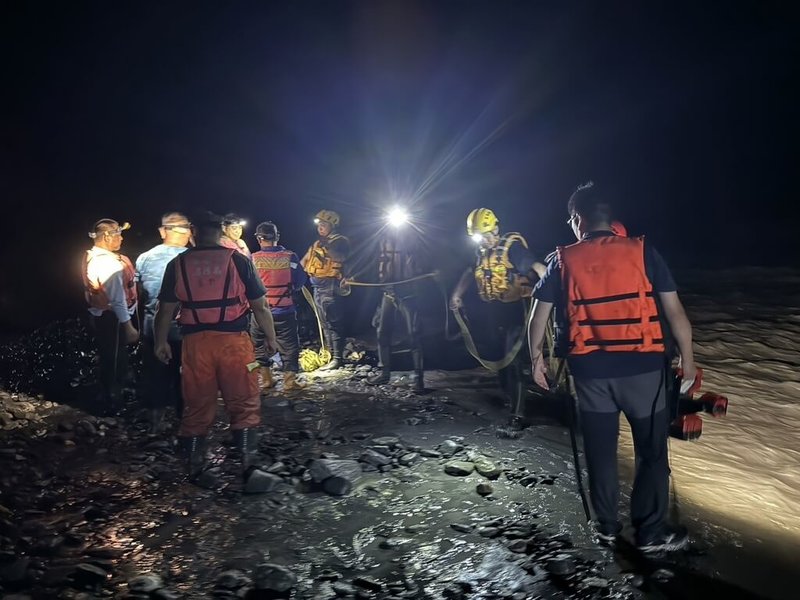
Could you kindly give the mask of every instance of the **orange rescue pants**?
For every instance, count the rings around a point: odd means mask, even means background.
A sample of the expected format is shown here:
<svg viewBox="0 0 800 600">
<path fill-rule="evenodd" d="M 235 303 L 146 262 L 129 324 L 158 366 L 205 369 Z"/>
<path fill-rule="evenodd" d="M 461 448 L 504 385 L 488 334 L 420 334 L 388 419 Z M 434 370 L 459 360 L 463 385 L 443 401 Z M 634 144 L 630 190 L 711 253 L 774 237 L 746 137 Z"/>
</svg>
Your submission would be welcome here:
<svg viewBox="0 0 800 600">
<path fill-rule="evenodd" d="M 218 390 L 221 392 L 230 420 L 232 430 L 256 427 L 261 424 L 261 412 L 259 391 L 256 371 L 250 372 L 247 365 L 255 361 L 254 349 L 249 335 L 245 332 L 232 333 L 212 331 L 205 331 L 186 335 L 183 339 L 182 370 L 182 388 L 184 404 L 179 436 L 204 436 L 208 434 L 216 417 Z"/>
</svg>

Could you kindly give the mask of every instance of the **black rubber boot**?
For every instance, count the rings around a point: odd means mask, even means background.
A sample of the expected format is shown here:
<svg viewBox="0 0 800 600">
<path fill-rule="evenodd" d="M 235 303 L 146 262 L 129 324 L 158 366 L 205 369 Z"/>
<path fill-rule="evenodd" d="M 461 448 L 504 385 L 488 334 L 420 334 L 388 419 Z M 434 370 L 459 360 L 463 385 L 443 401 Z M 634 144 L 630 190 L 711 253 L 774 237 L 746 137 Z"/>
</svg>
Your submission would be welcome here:
<svg viewBox="0 0 800 600">
<path fill-rule="evenodd" d="M 384 367 L 380 372 L 372 375 L 366 378 L 366 383 L 370 385 L 380 385 L 389 384 L 391 377 L 391 371 Z"/>
<path fill-rule="evenodd" d="M 249 476 L 254 467 L 253 465 L 258 445 L 259 436 L 257 430 L 252 428 L 246 428 L 233 431 L 234 446 L 241 452 L 242 470 L 243 479 L 246 480 Z"/>
<path fill-rule="evenodd" d="M 380 345 L 378 348 L 378 357 L 381 368 L 381 372 L 367 377 L 366 383 L 370 385 L 383 385 L 389 383 L 391 376 L 391 346 Z"/>
<path fill-rule="evenodd" d="M 425 392 L 424 379 L 423 358 L 421 350 L 411 352 L 415 374 L 414 384 L 413 387 L 415 392 Z"/>
<path fill-rule="evenodd" d="M 203 472 L 206 468 L 207 464 L 206 454 L 207 448 L 207 438 L 204 436 L 193 436 L 189 437 L 179 437 L 178 442 L 181 455 L 185 458 L 187 467 L 187 473 L 191 481 L 196 480 Z"/>
</svg>

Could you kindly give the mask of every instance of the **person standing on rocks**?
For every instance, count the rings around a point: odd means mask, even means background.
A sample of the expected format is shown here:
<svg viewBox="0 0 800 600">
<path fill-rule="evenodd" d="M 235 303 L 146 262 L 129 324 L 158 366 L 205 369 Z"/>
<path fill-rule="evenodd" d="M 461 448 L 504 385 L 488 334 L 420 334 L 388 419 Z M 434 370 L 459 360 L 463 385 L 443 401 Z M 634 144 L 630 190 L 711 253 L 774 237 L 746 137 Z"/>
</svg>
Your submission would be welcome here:
<svg viewBox="0 0 800 600">
<path fill-rule="evenodd" d="M 262 249 L 252 255 L 254 266 L 266 290 L 266 300 L 274 322 L 278 347 L 283 362 L 284 374 L 283 391 L 296 391 L 304 388 L 297 380 L 300 343 L 294 297 L 294 293 L 305 285 L 308 277 L 295 253 L 278 244 L 280 236 L 277 226 L 270 221 L 258 224 L 255 235 Z M 251 326 L 251 336 L 254 342 L 256 358 L 260 366 L 261 390 L 273 387 L 274 383 L 270 367 L 270 356 L 266 351 L 263 336 L 260 328 L 255 322 Z"/>
<path fill-rule="evenodd" d="M 246 221 L 232 213 L 228 213 L 223 219 L 221 227 L 222 233 L 220 237 L 219 245 L 235 250 L 245 256 L 250 257 L 251 253 L 247 245 L 242 238 L 244 225 L 246 225 Z"/>
<path fill-rule="evenodd" d="M 526 301 L 531 295 L 532 287 L 545 270 L 545 265 L 536 260 L 525 239 L 520 233 L 510 232 L 501 235 L 499 220 L 493 211 L 487 208 L 477 208 L 467 216 L 467 233 L 477 245 L 477 260 L 475 266 L 466 269 L 451 296 L 450 307 L 452 311 L 460 311 L 464 308 L 463 297 L 473 280 L 476 284 L 479 297 L 486 305 L 482 307 L 483 317 L 488 324 L 489 335 L 510 363 L 497 370 L 501 385 L 509 399 L 511 410 L 511 425 L 517 429 L 527 425 L 524 408 L 524 401 L 526 389 L 522 374 L 526 361 L 519 352 L 524 344 Z"/>
<path fill-rule="evenodd" d="M 170 406 L 174 407 L 179 418 L 182 404 L 180 370 L 181 338 L 177 322 L 173 320 L 168 335 L 168 340 L 174 360 L 165 365 L 155 357 L 154 322 L 162 280 L 167 264 L 178 255 L 184 252 L 191 239 L 191 225 L 187 217 L 181 213 L 173 212 L 163 215 L 158 231 L 163 242 L 142 254 L 136 259 L 136 277 L 143 310 L 142 335 L 144 350 L 142 357 L 146 393 L 145 402 L 149 413 L 151 434 L 161 432 L 165 410 Z"/>
<path fill-rule="evenodd" d="M 408 222 L 404 212 L 395 208 L 389 215 L 389 219 L 378 241 L 377 272 L 378 283 L 387 284 L 382 289 L 382 297 L 372 321 L 377 333 L 380 372 L 367 378 L 366 382 L 371 385 L 381 385 L 389 383 L 392 369 L 392 344 L 396 317 L 402 318 L 409 337 L 414 375 L 414 389 L 418 392 L 424 391 L 423 353 L 418 303 L 419 285 L 417 281 L 393 284 L 418 277 L 424 273 L 420 254 L 421 246 L 419 238 Z"/>
<path fill-rule="evenodd" d="M 332 370 L 343 366 L 343 352 L 344 348 L 342 303 L 339 288 L 343 273 L 344 264 L 350 253 L 350 244 L 348 238 L 336 232 L 340 222 L 340 217 L 335 211 L 321 210 L 316 215 L 314 220 L 319 238 L 310 247 L 301 261 L 303 267 L 310 277 L 314 293 L 314 299 L 323 327 L 325 342 L 331 353 L 331 361 L 323 366 L 319 370 Z"/>
<path fill-rule="evenodd" d="M 181 363 L 184 406 L 178 436 L 180 449 L 187 458 L 190 478 L 196 479 L 205 468 L 207 437 L 216 416 L 217 394 L 220 390 L 230 419 L 235 445 L 242 452 L 244 477 L 248 476 L 253 455 L 257 447 L 257 430 L 262 420 L 254 350 L 248 331 L 250 310 L 264 335 L 267 352 L 274 353 L 275 335 L 273 321 L 265 301 L 265 290 L 250 260 L 237 251 L 219 245 L 221 218 L 207 214 L 193 221 L 193 225 L 197 246 L 179 255 L 168 263 L 164 274 L 155 321 L 155 354 L 162 362 L 167 363 L 174 359 L 168 337 L 174 315 L 180 310 L 178 320 L 183 340 Z"/>
<path fill-rule="evenodd" d="M 638 546 L 643 552 L 670 551 L 683 548 L 689 540 L 684 527 L 672 527 L 667 521 L 669 495 L 668 418 L 664 369 L 674 341 L 686 382 L 696 377 L 692 345 L 692 328 L 677 293 L 675 283 L 665 261 L 643 237 L 622 237 L 613 232 L 611 204 L 591 183 L 578 188 L 568 201 L 569 224 L 579 242 L 559 248 L 534 292 L 535 304 L 528 330 L 534 382 L 547 390 L 546 364 L 542 351 L 547 320 L 556 306 L 556 353 L 566 359 L 575 383 L 590 483 L 591 502 L 596 516 L 596 533 L 601 543 L 613 544 L 622 528 L 618 518 L 619 483 L 617 469 L 617 450 L 620 412 L 624 413 L 631 427 L 636 459 L 636 472 L 631 500 L 631 518 Z"/>
<path fill-rule="evenodd" d="M 102 389 L 102 412 L 108 415 L 115 414 L 121 409 L 123 388 L 128 375 L 128 353 L 127 346 L 138 341 L 139 333 L 131 321 L 137 306 L 137 292 L 134 281 L 135 271 L 130 259 L 119 252 L 123 239 L 122 232 L 131 227 L 129 223 L 119 224 L 116 220 L 106 218 L 97 221 L 88 235 L 94 242 L 93 247 L 85 252 L 82 265 L 82 279 L 99 360 L 100 381 Z"/>
</svg>

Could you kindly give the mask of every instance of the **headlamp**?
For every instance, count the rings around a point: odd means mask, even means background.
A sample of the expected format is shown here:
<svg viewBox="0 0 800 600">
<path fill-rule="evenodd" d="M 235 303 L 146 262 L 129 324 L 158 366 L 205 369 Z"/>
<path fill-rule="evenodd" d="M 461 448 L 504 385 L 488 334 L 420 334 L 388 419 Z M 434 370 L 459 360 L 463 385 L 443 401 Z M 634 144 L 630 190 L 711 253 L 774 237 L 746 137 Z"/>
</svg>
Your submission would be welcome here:
<svg viewBox="0 0 800 600">
<path fill-rule="evenodd" d="M 409 222 L 409 214 L 405 209 L 399 206 L 395 206 L 390 209 L 386 216 L 386 220 L 389 225 L 393 227 L 398 228 Z"/>
<path fill-rule="evenodd" d="M 473 242 L 477 244 L 481 243 L 485 237 L 481 234 L 479 233 L 475 233 L 470 236 Z"/>
<path fill-rule="evenodd" d="M 108 235 L 112 236 L 117 235 L 121 235 L 122 232 L 127 230 L 131 228 L 131 224 L 128 222 L 124 222 L 123 224 L 118 226 L 116 229 L 112 229 L 99 232 L 89 232 L 88 235 L 91 239 L 95 239 L 99 236 Z"/>
<path fill-rule="evenodd" d="M 314 218 L 313 221 L 315 225 L 317 225 L 322 221 L 318 218 Z"/>
<path fill-rule="evenodd" d="M 178 224 L 172 224 L 163 226 L 164 229 L 173 231 L 179 234 L 191 233 L 191 223 L 182 223 Z"/>
</svg>

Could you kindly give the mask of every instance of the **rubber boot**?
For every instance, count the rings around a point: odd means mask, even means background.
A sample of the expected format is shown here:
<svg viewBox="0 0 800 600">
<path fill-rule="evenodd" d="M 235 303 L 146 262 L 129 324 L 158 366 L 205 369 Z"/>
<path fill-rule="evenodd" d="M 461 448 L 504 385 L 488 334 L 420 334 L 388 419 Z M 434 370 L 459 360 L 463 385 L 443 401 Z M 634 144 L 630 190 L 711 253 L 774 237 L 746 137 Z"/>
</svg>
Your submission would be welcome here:
<svg viewBox="0 0 800 600">
<path fill-rule="evenodd" d="M 425 392 L 424 381 L 424 375 L 422 350 L 412 351 L 412 357 L 415 374 L 413 388 L 415 392 Z"/>
<path fill-rule="evenodd" d="M 234 446 L 241 452 L 242 472 L 242 476 L 245 483 L 254 467 L 253 464 L 256 457 L 256 452 L 258 445 L 258 433 L 256 429 L 250 428 L 241 429 L 233 431 Z"/>
<path fill-rule="evenodd" d="M 378 352 L 379 362 L 382 368 L 381 372 L 367 377 L 366 383 L 370 385 L 383 385 L 389 383 L 391 378 L 391 346 L 378 346 Z"/>
<path fill-rule="evenodd" d="M 288 371 L 284 374 L 283 391 L 298 391 L 304 389 L 305 386 L 297 381 L 297 373 Z"/>
<path fill-rule="evenodd" d="M 334 356 L 329 362 L 317 369 L 321 371 L 334 370 L 340 368 L 342 365 L 342 361 L 340 357 L 336 357 Z"/>
<path fill-rule="evenodd" d="M 270 367 L 266 366 L 261 366 L 258 370 L 261 380 L 260 386 L 260 390 L 263 391 L 274 387 L 275 383 L 271 371 Z"/>
<path fill-rule="evenodd" d="M 182 455 L 186 459 L 187 471 L 190 481 L 195 481 L 203 472 L 206 468 L 206 462 L 207 440 L 206 436 L 191 436 L 178 438 L 179 449 Z"/>
<path fill-rule="evenodd" d="M 511 414 L 509 424 L 512 429 L 521 430 L 529 426 L 530 422 L 525 414 L 526 387 L 523 383 L 518 372 L 509 373 L 510 377 L 508 390 L 510 397 Z"/>
</svg>

